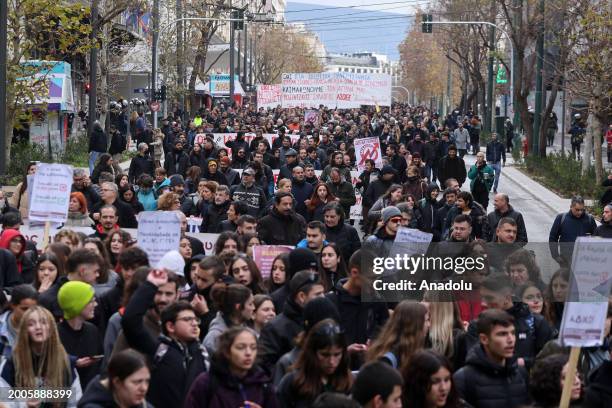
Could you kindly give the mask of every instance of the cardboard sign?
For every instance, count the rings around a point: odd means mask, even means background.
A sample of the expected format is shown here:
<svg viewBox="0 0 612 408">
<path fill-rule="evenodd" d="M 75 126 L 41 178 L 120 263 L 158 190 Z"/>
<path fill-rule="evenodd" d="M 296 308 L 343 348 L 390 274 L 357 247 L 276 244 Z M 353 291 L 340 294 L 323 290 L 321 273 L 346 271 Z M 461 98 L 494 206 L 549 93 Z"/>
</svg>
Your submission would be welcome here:
<svg viewBox="0 0 612 408">
<path fill-rule="evenodd" d="M 266 278 L 270 277 L 274 259 L 280 254 L 290 252 L 294 248 L 293 246 L 275 245 L 255 245 L 253 248 L 253 259 L 260 271 L 263 278 Z"/>
<path fill-rule="evenodd" d="M 35 221 L 56 222 L 63 223 L 67 219 L 73 175 L 73 170 L 72 166 L 54 163 L 55 164 L 40 163 L 37 169 L 37 172 L 34 178 L 30 200 L 29 219 Z"/>
<path fill-rule="evenodd" d="M 612 285 L 612 239 L 603 239 L 588 237 L 579 237 L 575 242 L 572 260 L 570 281 L 568 297 L 564 310 L 559 336 L 564 346 L 581 347 L 600 346 L 603 342 L 604 329 L 608 306 L 608 298 Z"/>
<path fill-rule="evenodd" d="M 156 265 L 167 252 L 174 250 L 178 250 L 181 236 L 181 222 L 177 214 L 173 212 L 159 211 L 147 211 L 139 213 L 137 237 L 137 243 L 148 255 L 150 265 Z"/>
</svg>

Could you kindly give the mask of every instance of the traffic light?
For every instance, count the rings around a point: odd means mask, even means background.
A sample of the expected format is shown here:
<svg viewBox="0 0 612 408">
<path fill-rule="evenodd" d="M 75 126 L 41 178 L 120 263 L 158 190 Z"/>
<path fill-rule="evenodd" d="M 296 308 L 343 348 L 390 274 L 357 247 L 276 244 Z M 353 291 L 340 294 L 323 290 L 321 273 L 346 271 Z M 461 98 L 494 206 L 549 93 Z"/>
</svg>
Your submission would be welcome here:
<svg viewBox="0 0 612 408">
<path fill-rule="evenodd" d="M 89 94 L 89 92 L 91 88 L 91 84 L 89 83 L 85 83 L 84 89 L 86 94 Z"/>
<path fill-rule="evenodd" d="M 167 89 L 166 85 L 161 85 L 159 93 L 159 98 L 161 101 L 165 101 L 167 97 Z"/>
<path fill-rule="evenodd" d="M 234 20 L 241 20 L 239 21 L 232 21 L 234 31 L 235 30 L 243 30 L 244 26 L 244 10 L 233 10 L 231 14 L 231 18 Z"/>
<path fill-rule="evenodd" d="M 433 21 L 432 15 L 430 14 L 423 14 L 422 17 L 422 33 L 432 33 L 432 26 L 434 26 L 430 23 Z"/>
</svg>

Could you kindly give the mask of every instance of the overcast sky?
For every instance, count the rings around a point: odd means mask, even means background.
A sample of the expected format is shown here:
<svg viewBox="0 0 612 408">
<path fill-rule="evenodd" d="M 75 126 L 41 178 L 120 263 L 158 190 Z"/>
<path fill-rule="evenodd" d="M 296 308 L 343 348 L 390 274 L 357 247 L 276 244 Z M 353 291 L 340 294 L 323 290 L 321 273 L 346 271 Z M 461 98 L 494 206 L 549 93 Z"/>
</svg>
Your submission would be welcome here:
<svg viewBox="0 0 612 408">
<path fill-rule="evenodd" d="M 304 0 L 296 1 L 288 0 L 287 3 L 303 3 L 312 4 L 316 6 L 338 7 L 355 6 L 360 9 L 364 9 L 381 11 L 393 13 L 410 14 L 414 13 L 414 6 L 418 5 L 423 9 L 429 2 L 426 0 L 411 0 L 400 2 L 397 0 Z M 378 5 L 365 6 L 369 4 L 376 4 Z M 379 4 L 381 3 L 388 3 L 386 4 Z"/>
</svg>

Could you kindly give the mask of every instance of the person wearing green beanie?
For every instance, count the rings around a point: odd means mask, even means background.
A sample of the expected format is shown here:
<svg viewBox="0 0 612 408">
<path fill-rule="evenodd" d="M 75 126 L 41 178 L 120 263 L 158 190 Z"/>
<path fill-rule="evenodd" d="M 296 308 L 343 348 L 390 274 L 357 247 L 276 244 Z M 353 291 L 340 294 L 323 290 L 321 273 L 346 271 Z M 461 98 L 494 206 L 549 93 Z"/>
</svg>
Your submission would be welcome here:
<svg viewBox="0 0 612 408">
<path fill-rule="evenodd" d="M 68 281 L 60 288 L 57 296 L 58 304 L 63 312 L 64 320 L 58 324 L 58 330 L 61 341 L 68 354 L 77 357 L 76 365 L 83 390 L 90 381 L 98 374 L 103 352 L 101 338 L 98 328 L 94 324 L 87 322 L 94 317 L 94 311 L 97 305 L 93 285 L 80 281 Z"/>
</svg>

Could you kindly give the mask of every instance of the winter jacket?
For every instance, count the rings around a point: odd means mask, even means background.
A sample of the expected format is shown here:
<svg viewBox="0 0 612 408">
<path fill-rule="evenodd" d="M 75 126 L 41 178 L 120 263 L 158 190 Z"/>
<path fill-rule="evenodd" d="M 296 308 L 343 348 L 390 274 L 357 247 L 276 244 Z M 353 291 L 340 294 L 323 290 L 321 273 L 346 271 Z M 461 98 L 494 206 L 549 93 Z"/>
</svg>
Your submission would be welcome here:
<svg viewBox="0 0 612 408">
<path fill-rule="evenodd" d="M 444 156 L 439 162 L 438 177 L 441 186 L 444 186 L 447 179 L 452 178 L 456 178 L 461 188 L 466 179 L 467 174 L 464 160 L 458 156 L 452 158 L 448 156 Z"/>
<path fill-rule="evenodd" d="M 117 210 L 118 220 L 117 224 L 122 228 L 137 228 L 138 224 L 133 210 L 131 206 L 119 199 L 116 199 L 112 204 Z M 101 207 L 105 204 L 102 200 L 91 209 L 91 214 L 99 212 Z"/>
<path fill-rule="evenodd" d="M 231 203 L 229 200 L 219 205 L 213 202 L 206 209 L 206 213 L 202 215 L 203 221 L 201 229 L 201 232 L 208 233 L 221 233 L 221 222 L 227 219 L 227 212 Z"/>
<path fill-rule="evenodd" d="M 340 217 L 337 225 L 333 227 L 326 227 L 326 237 L 327 241 L 336 243 L 342 254 L 343 259 L 348 263 L 349 259 L 354 252 L 361 248 L 361 241 L 356 229 L 351 225 L 344 222 L 344 217 Z"/>
<path fill-rule="evenodd" d="M 469 132 L 466 128 L 461 129 L 461 130 L 458 128 L 453 131 L 454 142 L 458 150 L 463 150 L 467 149 L 467 145 L 469 138 Z"/>
<path fill-rule="evenodd" d="M 350 207 L 356 204 L 356 198 L 354 189 L 350 181 L 342 181 L 337 184 L 329 180 L 326 184 L 331 193 L 338 199 L 344 211 L 346 217 L 348 218 L 350 214 Z"/>
<path fill-rule="evenodd" d="M 385 227 L 383 225 L 375 231 L 375 233 L 367 238 L 364 243 L 364 247 L 365 247 L 377 254 L 378 256 L 385 257 L 390 254 L 394 244 L 395 236 L 391 236 L 387 234 Z"/>
<path fill-rule="evenodd" d="M 380 197 L 372 206 L 368 212 L 368 219 L 374 222 L 381 218 L 383 209 L 391 205 L 393 205 L 388 198 L 384 198 Z"/>
<path fill-rule="evenodd" d="M 504 213 L 499 212 L 497 209 L 487 215 L 489 227 L 490 232 L 489 236 L 485 237 L 487 241 L 495 242 L 496 235 L 495 231 L 501 218 L 512 218 L 517 224 L 517 233 L 516 242 L 524 243 L 528 242 L 528 238 L 526 229 L 522 214 L 514 209 L 511 205 L 508 205 L 508 211 Z"/>
<path fill-rule="evenodd" d="M 394 183 L 394 179 L 387 181 L 383 180 L 381 175 L 378 179 L 370 183 L 365 191 L 363 198 L 363 205 L 367 207 L 371 207 L 388 189 Z"/>
<path fill-rule="evenodd" d="M 341 319 L 340 323 L 345 335 L 348 344 L 358 343 L 361 344 L 366 344 L 368 340 L 374 339 L 379 330 L 385 323 L 389 316 L 387 305 L 385 302 L 364 302 L 361 297 L 361 293 L 355 296 L 349 293 L 343 286 L 349 278 L 344 278 L 337 282 L 335 292 L 328 293 L 326 297 L 332 301 L 337 308 Z"/>
<path fill-rule="evenodd" d="M 254 184 L 249 187 L 248 187 L 243 183 L 231 187 L 230 192 L 230 196 L 233 201 L 242 201 L 246 203 L 248 207 L 248 214 L 257 217 L 261 216 L 265 207 L 267 200 L 265 193 L 260 187 Z"/>
<path fill-rule="evenodd" d="M 589 379 L 589 386 L 587 387 L 583 403 L 583 406 L 587 408 L 606 408 L 612 406 L 612 361 L 604 361 L 601 366 L 592 373 Z"/>
<path fill-rule="evenodd" d="M 113 393 L 100 382 L 102 378 L 98 375 L 91 381 L 85 390 L 82 397 L 78 403 L 78 408 L 119 408 L 119 406 L 116 402 Z M 141 404 L 129 408 L 154 408 L 151 404 L 145 401 Z"/>
<path fill-rule="evenodd" d="M 281 356 L 290 351 L 294 346 L 294 339 L 300 332 L 304 330 L 304 323 L 302 314 L 303 310 L 293 299 L 288 298 L 284 304 L 282 313 L 275 317 L 262 328 L 258 342 L 258 348 L 257 359 L 260 364 L 268 373 L 272 373 L 275 364 Z"/>
<path fill-rule="evenodd" d="M 523 369 L 519 368 L 515 360 L 507 360 L 503 367 L 489 360 L 482 346 L 478 345 L 471 350 L 465 366 L 453 374 L 453 381 L 461 397 L 470 405 L 480 408 L 511 408 L 523 406 L 528 403 L 527 374 Z"/>
<path fill-rule="evenodd" d="M 176 174 L 181 174 L 184 178 L 189 165 L 189 157 L 185 152 L 181 151 L 179 152 L 171 151 L 166 154 L 165 158 L 164 167 L 166 171 L 169 176 Z"/>
<path fill-rule="evenodd" d="M 487 192 L 490 192 L 493 186 L 494 178 L 494 170 L 490 166 L 485 163 L 484 166 L 480 167 L 475 164 L 471 166 L 468 175 L 469 179 L 471 180 L 470 185 L 470 190 L 474 193 L 477 180 L 480 182 L 484 183 L 484 186 Z"/>
<path fill-rule="evenodd" d="M 5 229 L 0 236 L 0 248 L 9 250 L 10 241 L 14 239 L 19 239 L 22 243 L 20 252 L 15 256 L 19 277 L 22 283 L 27 283 L 29 284 L 33 282 L 35 277 L 35 266 L 32 257 L 31 251 L 26 251 L 26 240 L 19 230 L 11 229 Z"/>
<path fill-rule="evenodd" d="M 96 203 L 100 202 L 101 199 L 99 195 L 91 185 L 89 185 L 82 189 L 76 189 L 73 183 L 71 190 L 71 192 L 78 192 L 82 193 L 85 197 L 87 202 L 87 206 L 88 210 L 92 208 Z"/>
<path fill-rule="evenodd" d="M 88 151 L 91 152 L 93 151 L 98 152 L 106 152 L 108 144 L 107 137 L 103 129 L 99 126 L 94 126 L 93 132 L 91 134 L 89 141 Z"/>
<path fill-rule="evenodd" d="M 17 332 L 18 328 L 13 326 L 11 322 L 12 313 L 9 309 L 0 315 L 0 360 L 6 359 L 10 357 L 11 355 L 17 339 Z"/>
<path fill-rule="evenodd" d="M 69 212 L 67 219 L 63 226 L 64 228 L 77 227 L 91 227 L 95 225 L 95 222 L 90 218 L 88 214 L 84 214 L 80 212 Z"/>
<path fill-rule="evenodd" d="M 120 154 L 126 150 L 127 143 L 127 139 L 125 135 L 118 131 L 112 133 L 110 146 L 108 151 L 110 155 Z"/>
<path fill-rule="evenodd" d="M 425 232 L 433 233 L 435 226 L 435 217 L 436 213 L 443 204 L 436 200 L 431 198 L 431 193 L 435 190 L 440 188 L 434 183 L 430 183 L 427 187 L 425 194 L 423 198 L 419 203 L 420 213 L 421 211 L 420 222 L 420 229 Z"/>
<path fill-rule="evenodd" d="M 280 406 L 269 378 L 262 369 L 255 366 L 242 378 L 237 378 L 229 372 L 228 365 L 215 359 L 212 363 L 210 372 L 204 373 L 197 377 L 190 389 L 185 399 L 184 408 L 235 408 L 244 406 L 246 400 L 257 404 L 263 408 L 276 408 Z"/>
<path fill-rule="evenodd" d="M 269 245 L 296 245 L 299 241 L 305 237 L 306 223 L 302 216 L 293 212 L 286 216 L 279 213 L 275 206 L 269 214 L 259 220 L 257 227 L 258 235 L 262 241 Z"/>
<path fill-rule="evenodd" d="M 424 196 L 427 190 L 428 186 L 426 182 L 422 181 L 419 176 L 413 176 L 409 178 L 408 177 L 406 183 L 403 184 L 403 188 L 402 192 L 405 196 L 410 195 L 414 196 L 416 202 L 417 201 L 421 200 Z"/>
<path fill-rule="evenodd" d="M 290 372 L 283 377 L 279 385 L 277 393 L 279 401 L 281 407 L 286 408 L 307 408 L 312 407 L 314 402 L 313 400 L 299 394 L 299 390 L 295 388 L 293 384 L 295 376 L 295 372 Z M 334 390 L 329 384 L 322 387 L 322 392 L 341 392 Z"/>
<path fill-rule="evenodd" d="M 475 202 L 471 202 L 471 211 L 469 215 L 472 220 L 472 238 L 482 239 L 490 234 L 488 228 L 489 230 L 488 220 L 485 212 L 481 205 Z M 455 204 L 448 212 L 445 221 L 445 225 L 443 233 L 444 237 L 450 235 L 450 229 L 452 226 L 454 218 L 462 212 L 458 208 Z"/>
<path fill-rule="evenodd" d="M 101 173 L 105 172 L 110 173 L 113 177 L 114 179 L 115 173 L 114 166 L 105 164 L 99 163 L 94 167 L 92 174 L 91 175 L 91 180 L 93 184 L 99 184 L 99 178 L 101 174 Z"/>
<path fill-rule="evenodd" d="M 433 241 L 437 242 L 443 240 L 445 229 L 445 223 L 447 215 L 449 211 L 453 206 L 445 203 L 439 208 L 435 211 L 433 232 L 434 236 Z"/>
<path fill-rule="evenodd" d="M 148 193 L 144 193 L 141 188 L 136 195 L 138 200 L 142 205 L 145 211 L 153 211 L 157 210 L 157 200 L 155 197 L 154 191 L 151 189 Z"/>
<path fill-rule="evenodd" d="M 210 355 L 212 355 L 216 352 L 217 348 L 217 340 L 222 333 L 228 330 L 229 327 L 226 320 L 221 312 L 217 312 L 215 318 L 211 321 L 206 335 L 203 340 L 202 344 L 207 350 Z"/>
<path fill-rule="evenodd" d="M 612 222 L 607 222 L 603 221 L 601 225 L 596 228 L 593 234 L 595 236 L 599 236 L 603 238 L 612 238 Z"/>
<path fill-rule="evenodd" d="M 506 163 L 506 155 L 505 148 L 504 144 L 497 140 L 496 141 L 492 141 L 487 144 L 486 149 L 486 161 L 490 163 L 497 163 L 501 162 Z"/>
<path fill-rule="evenodd" d="M 207 354 L 197 341 L 193 341 L 187 344 L 182 344 L 163 335 L 156 339 L 151 336 L 144 327 L 143 318 L 148 309 L 152 306 L 157 287 L 146 280 L 135 292 L 126 307 L 122 320 L 122 326 L 123 332 L 130 346 L 144 354 L 153 362 L 150 385 L 147 398 L 156 406 L 165 407 L 182 406 L 186 394 L 196 377 L 207 369 Z"/>
<path fill-rule="evenodd" d="M 554 259 L 561 257 L 568 263 L 571 258 L 571 253 L 574 246 L 566 243 L 574 243 L 578 237 L 589 235 L 594 233 L 597 226 L 593 216 L 585 212 L 578 218 L 574 216 L 570 210 L 566 213 L 558 214 L 554 221 L 549 234 L 550 250 L 551 254 Z M 561 244 L 561 250 L 560 252 L 558 242 L 566 244 Z"/>
<path fill-rule="evenodd" d="M 306 206 L 305 201 L 309 199 L 312 195 L 314 188 L 311 184 L 303 180 L 301 181 L 293 180 L 292 185 L 292 193 L 297 203 L 295 210 L 296 212 L 304 217 L 304 219 L 308 218 L 308 212 Z"/>
<path fill-rule="evenodd" d="M 133 158 L 132 158 L 128 172 L 128 178 L 131 184 L 136 184 L 139 177 L 143 174 L 147 174 L 153 177 L 155 167 L 153 162 L 149 156 L 143 156 L 139 154 Z"/>
</svg>

